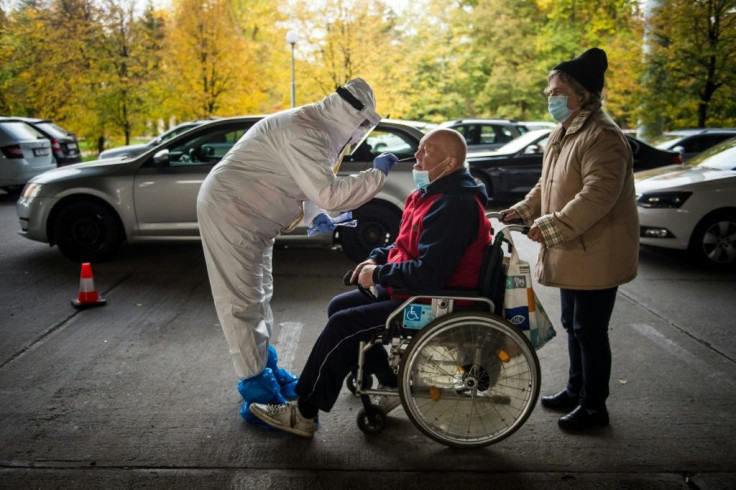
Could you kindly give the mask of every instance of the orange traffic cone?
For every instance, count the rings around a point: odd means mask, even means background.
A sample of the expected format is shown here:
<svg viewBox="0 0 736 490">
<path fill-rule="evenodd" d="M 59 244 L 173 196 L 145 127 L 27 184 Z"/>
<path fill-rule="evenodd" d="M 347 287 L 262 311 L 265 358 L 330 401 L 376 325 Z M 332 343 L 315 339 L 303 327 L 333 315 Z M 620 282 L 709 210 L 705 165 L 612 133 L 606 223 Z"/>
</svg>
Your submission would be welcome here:
<svg viewBox="0 0 736 490">
<path fill-rule="evenodd" d="M 94 282 L 91 265 L 88 261 L 81 265 L 80 283 L 78 297 L 76 300 L 71 300 L 72 304 L 75 308 L 80 309 L 89 307 L 105 305 L 106 304 L 106 300 L 100 297 L 95 287 Z"/>
</svg>

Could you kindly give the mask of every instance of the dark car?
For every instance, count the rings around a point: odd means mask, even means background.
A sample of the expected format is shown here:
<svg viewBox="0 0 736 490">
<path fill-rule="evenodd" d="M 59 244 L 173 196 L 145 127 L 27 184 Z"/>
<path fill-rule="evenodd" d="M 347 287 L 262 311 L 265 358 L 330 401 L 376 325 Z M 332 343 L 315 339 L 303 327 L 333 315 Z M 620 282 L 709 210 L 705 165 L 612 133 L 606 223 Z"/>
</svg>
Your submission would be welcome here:
<svg viewBox="0 0 736 490">
<path fill-rule="evenodd" d="M 493 200 L 505 201 L 522 199 L 537 182 L 541 174 L 543 155 L 551 130 L 547 129 L 530 131 L 493 152 L 468 154 L 467 159 L 471 173 L 478 182 L 485 184 L 489 195 Z M 626 135 L 634 156 L 634 171 L 638 171 L 682 163 L 682 158 L 678 152 L 658 149 L 629 135 Z"/>
<path fill-rule="evenodd" d="M 98 156 L 99 159 L 120 158 L 131 158 L 139 155 L 165 142 L 208 121 L 206 120 L 197 120 L 182 123 L 166 131 L 150 141 L 146 143 L 133 145 L 129 145 L 117 147 L 102 151 Z"/>
<path fill-rule="evenodd" d="M 48 119 L 21 117 L 15 117 L 17 119 L 25 122 L 33 127 L 47 138 L 51 143 L 52 154 L 57 166 L 62 166 L 82 162 L 82 156 L 76 135 Z"/>
<path fill-rule="evenodd" d="M 555 127 L 554 123 L 536 122 L 525 123 L 513 120 L 497 119 L 462 119 L 443 122 L 440 127 L 451 128 L 459 132 L 465 137 L 469 153 L 490 151 L 495 150 L 532 129 L 538 129 L 548 125 L 550 129 Z"/>
<path fill-rule="evenodd" d="M 657 148 L 677 151 L 683 156 L 683 161 L 687 161 L 693 157 L 729 138 L 736 136 L 736 128 L 699 128 L 697 129 L 688 129 L 668 131 L 663 133 L 660 137 L 656 138 L 653 142 Z"/>
</svg>

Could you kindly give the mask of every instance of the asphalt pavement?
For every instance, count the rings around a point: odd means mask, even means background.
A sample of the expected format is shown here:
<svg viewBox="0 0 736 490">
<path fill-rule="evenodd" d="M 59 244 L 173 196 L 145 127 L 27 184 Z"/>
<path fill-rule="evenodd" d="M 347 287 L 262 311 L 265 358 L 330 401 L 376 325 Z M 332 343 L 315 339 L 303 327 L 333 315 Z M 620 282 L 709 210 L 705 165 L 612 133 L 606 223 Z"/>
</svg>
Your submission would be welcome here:
<svg viewBox="0 0 736 490">
<path fill-rule="evenodd" d="M 450 449 L 433 442 L 415 428 L 400 408 L 393 412 L 384 433 L 368 437 L 357 429 L 355 418 L 361 404 L 344 389 L 333 411 L 323 415 L 313 441 L 247 424 L 238 416 L 241 400 L 236 391 L 236 380 L 212 302 L 199 244 L 127 246 L 113 262 L 93 264 L 95 285 L 108 305 L 85 310 L 74 310 L 69 301 L 77 295 L 80 268 L 53 248 L 18 237 L 13 200 L 0 195 L 0 335 L 0 489 L 235 489 L 258 488 L 291 489 L 381 488 L 430 489 L 460 488 L 547 489 L 567 488 L 736 489 L 736 377 L 735 306 L 736 278 L 732 270 L 702 270 L 682 254 L 642 248 L 639 278 L 620 289 L 610 330 L 614 359 L 609 406 L 612 426 L 586 434 L 562 433 L 557 427 L 558 414 L 538 406 L 517 433 L 493 446 L 477 450 Z M 325 305 L 334 294 L 345 291 L 340 278 L 353 264 L 336 248 L 278 248 L 275 254 L 274 341 L 283 365 L 297 374 L 325 320 Z M 564 385 L 567 362 L 556 289 L 537 286 L 536 291 L 558 330 L 558 337 L 538 352 L 542 370 L 542 393 L 553 393 Z M 533 261 L 535 247 L 523 243 L 522 256 Z"/>
</svg>

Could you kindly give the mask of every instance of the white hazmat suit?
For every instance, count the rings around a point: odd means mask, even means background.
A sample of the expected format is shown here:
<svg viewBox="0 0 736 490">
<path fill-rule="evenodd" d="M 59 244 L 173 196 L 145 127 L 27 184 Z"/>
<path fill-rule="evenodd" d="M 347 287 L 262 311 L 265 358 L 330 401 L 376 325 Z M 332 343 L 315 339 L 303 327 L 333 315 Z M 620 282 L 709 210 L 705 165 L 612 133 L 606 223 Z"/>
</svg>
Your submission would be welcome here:
<svg viewBox="0 0 736 490">
<path fill-rule="evenodd" d="M 249 378 L 262 372 L 266 365 L 273 320 L 270 303 L 273 294 L 272 253 L 275 236 L 303 217 L 308 224 L 320 210 L 345 211 L 357 208 L 372 198 L 383 186 L 387 175 L 375 168 L 344 178 L 336 178 L 334 171 L 341 153 L 347 144 L 357 143 L 368 130 L 381 119 L 375 112 L 374 95 L 369 85 L 360 78 L 346 82 L 345 87 L 356 100 L 347 101 L 345 92 L 331 94 L 320 102 L 274 114 L 261 120 L 246 133 L 211 171 L 203 183 L 198 196 L 197 211 L 207 269 L 219 321 L 222 327 L 237 374 L 242 378 Z"/>
</svg>

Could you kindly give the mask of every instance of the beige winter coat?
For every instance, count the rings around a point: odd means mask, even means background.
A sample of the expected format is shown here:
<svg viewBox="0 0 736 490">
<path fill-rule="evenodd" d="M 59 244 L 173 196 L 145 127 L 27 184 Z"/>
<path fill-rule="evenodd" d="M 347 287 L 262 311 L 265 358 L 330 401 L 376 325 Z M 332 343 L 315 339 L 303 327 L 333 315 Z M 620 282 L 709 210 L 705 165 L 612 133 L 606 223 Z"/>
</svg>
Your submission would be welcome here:
<svg viewBox="0 0 736 490">
<path fill-rule="evenodd" d="M 633 177 L 633 158 L 626 138 L 616 124 L 599 108 L 579 114 L 566 132 L 561 124 L 552 133 L 545 151 L 542 174 L 538 183 L 527 195 L 524 201 L 514 206 L 528 224 L 535 218 L 545 237 L 545 243 L 540 250 L 536 267 L 536 277 L 541 284 L 560 288 L 587 290 L 610 288 L 631 281 L 637 275 L 639 236 L 639 225 Z"/>
</svg>

